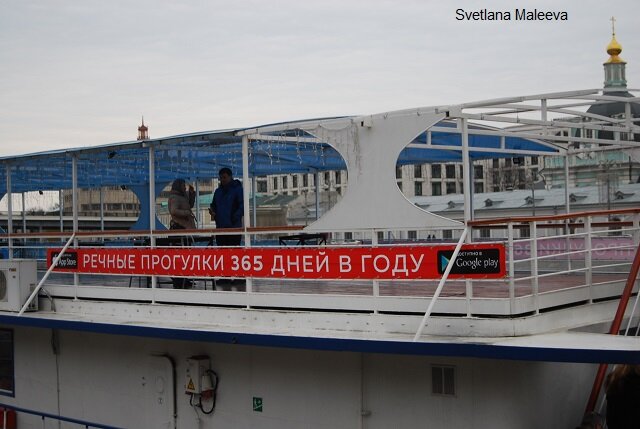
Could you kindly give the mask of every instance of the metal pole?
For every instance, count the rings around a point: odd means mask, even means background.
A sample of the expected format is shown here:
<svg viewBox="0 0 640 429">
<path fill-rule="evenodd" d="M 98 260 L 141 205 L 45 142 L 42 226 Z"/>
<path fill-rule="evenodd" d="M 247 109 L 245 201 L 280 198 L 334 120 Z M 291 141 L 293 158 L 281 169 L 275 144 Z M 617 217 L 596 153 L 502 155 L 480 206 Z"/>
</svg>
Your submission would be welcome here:
<svg viewBox="0 0 640 429">
<path fill-rule="evenodd" d="M 591 216 L 586 216 L 585 221 L 585 263 L 585 269 L 586 267 L 585 275 L 585 279 L 586 283 L 589 287 L 589 303 L 593 303 L 592 267 L 592 220 Z"/>
<path fill-rule="evenodd" d="M 372 289 L 374 301 L 374 314 L 378 314 L 378 298 L 380 293 L 379 288 L 379 280 L 375 279 L 373 280 Z M 372 230 L 372 238 L 371 242 L 373 247 L 377 247 L 378 243 L 378 238 L 377 234 L 375 230 Z"/>
<path fill-rule="evenodd" d="M 25 233 L 27 232 L 26 210 L 25 192 L 21 192 L 22 202 L 22 232 Z M 23 242 L 26 246 L 26 235 L 23 239 Z"/>
<path fill-rule="evenodd" d="M 8 245 L 8 258 L 13 260 L 13 240 L 12 236 L 13 232 L 13 213 L 12 194 L 11 171 L 11 165 L 8 163 L 6 164 L 7 174 L 6 180 L 7 184 L 7 207 L 8 214 L 7 223 Z"/>
<path fill-rule="evenodd" d="M 73 224 L 73 233 L 74 237 L 73 243 L 73 247 L 76 248 L 78 247 L 78 241 L 77 237 L 78 229 L 78 183 L 77 158 L 77 154 L 72 155 L 72 202 Z M 79 281 L 79 276 L 77 272 L 74 275 L 74 300 L 77 300 L 77 292 Z"/>
<path fill-rule="evenodd" d="M 564 170 L 565 192 L 565 210 L 566 214 L 570 214 L 570 204 L 569 181 L 569 156 L 567 152 L 564 161 Z M 571 251 L 571 242 L 569 224 L 569 219 L 565 219 L 565 226 L 566 244 L 567 252 Z M 571 260 L 568 254 L 567 256 L 567 271 L 571 271 L 572 267 Z"/>
<path fill-rule="evenodd" d="M 249 147 L 248 143 L 249 141 L 248 136 L 242 136 L 242 157 L 243 179 L 243 186 L 246 188 L 243 190 L 244 208 L 244 215 L 243 213 L 245 229 L 245 247 L 251 247 L 251 240 L 250 235 L 248 232 L 248 228 L 252 225 L 251 222 L 249 210 L 249 193 L 247 188 L 250 182 L 249 179 Z M 248 294 L 252 293 L 252 278 L 246 278 L 246 291 Z M 246 308 L 250 308 L 249 303 Z"/>
<path fill-rule="evenodd" d="M 414 342 L 418 341 L 426 325 L 427 321 L 440 294 L 461 248 L 463 243 L 464 243 L 469 229 L 465 227 L 449 262 L 434 294 L 430 302 L 429 306 L 413 339 Z"/>
<path fill-rule="evenodd" d="M 195 200 L 196 212 L 196 216 L 197 228 L 201 228 L 202 223 L 202 219 L 200 203 L 200 192 L 199 181 L 196 177 L 195 184 L 195 188 L 196 196 Z"/>
<path fill-rule="evenodd" d="M 315 200 L 316 220 L 320 219 L 319 218 L 320 204 L 320 194 L 319 175 L 319 171 L 316 171 L 314 175 L 315 195 Z"/>
<path fill-rule="evenodd" d="M 539 314 L 539 309 L 540 305 L 539 300 L 539 285 L 538 260 L 537 237 L 537 225 L 535 221 L 530 223 L 530 235 L 531 241 L 530 250 L 532 278 L 533 283 L 532 286 L 532 291 L 534 298 L 535 314 Z"/>
<path fill-rule="evenodd" d="M 510 314 L 513 315 L 515 311 L 515 259 L 514 238 L 514 234 L 513 223 L 509 221 L 508 226 L 508 243 L 509 257 L 508 262 L 509 288 Z"/>
<path fill-rule="evenodd" d="M 255 226 L 257 225 L 257 199 L 256 195 L 257 187 L 257 177 L 253 176 L 251 181 L 252 185 L 252 225 Z"/>
<path fill-rule="evenodd" d="M 103 188 L 102 185 L 99 189 L 99 195 L 100 215 L 100 222 L 101 230 L 103 233 L 105 229 L 104 216 L 104 199 Z M 104 236 L 103 239 L 104 241 Z"/>
<path fill-rule="evenodd" d="M 470 160 L 468 136 L 467 120 L 464 118 L 458 118 L 458 126 L 461 130 L 462 148 L 462 157 L 464 181 L 467 185 L 463 186 L 464 198 L 464 220 L 466 225 L 468 221 L 473 220 L 473 179 L 470 173 L 470 166 L 471 160 Z"/>
<path fill-rule="evenodd" d="M 59 261 L 62 257 L 75 238 L 75 232 L 67 242 L 62 249 L 59 254 L 55 257 L 47 271 L 43 277 L 32 292 L 27 300 L 23 305 L 17 316 L 22 316 L 33 300 L 38 294 L 44 283 L 47 279 L 50 274 L 57 265 Z"/>
<path fill-rule="evenodd" d="M 60 232 L 64 232 L 64 220 L 63 216 L 64 208 L 64 203 L 63 194 L 62 190 L 59 190 L 59 216 L 60 228 Z"/>
<path fill-rule="evenodd" d="M 156 213 L 155 196 L 155 152 L 154 148 L 151 144 L 149 147 L 149 204 L 149 243 L 151 248 L 156 247 L 156 239 L 153 233 L 155 226 Z M 157 287 L 157 277 L 152 275 L 151 280 L 152 296 L 152 303 L 155 303 L 155 290 Z"/>
<path fill-rule="evenodd" d="M 244 210 L 243 214 L 245 227 L 245 245 L 250 248 L 250 238 L 248 233 L 246 233 L 247 229 L 252 226 L 250 216 L 250 211 L 249 189 L 247 189 L 250 182 L 249 177 L 248 143 L 248 136 L 242 136 L 242 165 L 243 171 L 242 175 L 243 179 L 243 186 L 245 189 L 243 190 Z"/>
</svg>

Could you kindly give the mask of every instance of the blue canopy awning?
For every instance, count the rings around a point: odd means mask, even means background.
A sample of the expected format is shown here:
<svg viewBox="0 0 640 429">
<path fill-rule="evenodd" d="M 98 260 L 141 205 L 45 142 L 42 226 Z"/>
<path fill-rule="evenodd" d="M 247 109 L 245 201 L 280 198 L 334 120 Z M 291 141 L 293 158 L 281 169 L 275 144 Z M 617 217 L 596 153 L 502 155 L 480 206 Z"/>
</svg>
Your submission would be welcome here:
<svg viewBox="0 0 640 429">
<path fill-rule="evenodd" d="M 179 177 L 190 181 L 215 177 L 220 168 L 229 166 L 237 177 L 242 176 L 242 138 L 236 134 L 245 129 L 235 129 L 188 134 L 139 142 L 126 142 L 93 147 L 51 151 L 0 159 L 0 176 L 6 178 L 7 167 L 11 169 L 12 192 L 20 192 L 68 189 L 72 187 L 72 157 L 77 156 L 78 188 L 95 188 L 107 186 L 137 186 L 149 183 L 149 147 L 153 147 L 155 154 L 155 183 L 168 183 Z M 325 143 L 315 141 L 312 136 L 301 130 L 297 130 L 292 122 L 292 128 L 282 133 L 265 136 L 260 140 L 249 140 L 249 177 L 279 174 L 302 173 L 345 169 L 345 162 L 335 149 Z M 398 161 L 399 165 L 431 163 L 458 162 L 462 160 L 460 135 L 456 132 L 432 131 L 430 144 L 427 148 L 427 132 L 423 133 L 401 152 Z M 501 140 L 500 136 L 474 135 L 472 130 L 481 128 L 470 126 L 469 144 L 471 159 L 480 159 L 521 156 L 520 151 L 534 151 L 553 155 L 559 153 L 558 149 L 547 143 L 514 137 L 506 137 L 501 152 L 474 151 L 474 148 L 501 149 Z M 0 194 L 5 194 L 7 189 L 6 180 L 0 179 Z M 436 127 L 455 127 L 454 122 L 442 121 Z M 441 149 L 437 146 L 448 146 Z"/>
</svg>

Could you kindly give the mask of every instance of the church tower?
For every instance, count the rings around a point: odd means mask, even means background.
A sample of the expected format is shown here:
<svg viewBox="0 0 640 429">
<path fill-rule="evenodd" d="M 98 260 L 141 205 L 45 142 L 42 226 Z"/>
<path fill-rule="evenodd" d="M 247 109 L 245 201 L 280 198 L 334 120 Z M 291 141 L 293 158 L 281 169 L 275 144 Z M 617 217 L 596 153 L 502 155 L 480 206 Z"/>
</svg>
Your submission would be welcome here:
<svg viewBox="0 0 640 429">
<path fill-rule="evenodd" d="M 140 141 L 147 140 L 149 139 L 148 132 L 148 128 L 144 123 L 144 117 L 142 117 L 142 123 L 138 128 L 138 135 L 137 140 Z"/>
<path fill-rule="evenodd" d="M 604 92 L 624 91 L 627 87 L 625 66 L 626 68 L 626 62 L 618 56 L 622 52 L 622 47 L 615 38 L 615 18 L 612 16 L 612 39 L 607 47 L 607 52 L 610 56 L 608 60 L 604 63 L 605 77 L 604 88 Z"/>
</svg>

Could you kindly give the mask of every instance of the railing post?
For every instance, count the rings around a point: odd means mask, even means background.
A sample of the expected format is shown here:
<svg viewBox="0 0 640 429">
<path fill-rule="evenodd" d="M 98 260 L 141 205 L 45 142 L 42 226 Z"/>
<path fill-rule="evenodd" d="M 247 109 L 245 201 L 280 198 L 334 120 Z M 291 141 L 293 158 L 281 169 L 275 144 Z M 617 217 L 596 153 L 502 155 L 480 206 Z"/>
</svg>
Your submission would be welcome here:
<svg viewBox="0 0 640 429">
<path fill-rule="evenodd" d="M 251 236 L 249 232 L 249 227 L 252 226 L 250 217 L 249 182 L 249 137 L 245 134 L 242 138 L 242 152 L 243 184 L 243 206 L 244 232 L 244 241 L 245 247 L 250 248 L 251 246 Z M 247 294 L 252 294 L 252 278 L 248 277 L 245 280 L 245 289 Z M 246 308 L 250 308 L 250 304 L 248 302 Z M 246 300 L 249 300 L 248 295 Z"/>
<path fill-rule="evenodd" d="M 514 232 L 513 223 L 509 221 L 508 225 L 508 252 L 509 250 L 508 259 L 509 290 L 510 310 L 510 314 L 513 315 L 515 311 L 515 260 L 514 237 Z"/>
<path fill-rule="evenodd" d="M 25 197 L 25 193 L 24 190 L 21 194 L 22 204 L 22 232 L 25 233 L 27 232 L 26 203 Z M 23 241 L 23 247 L 26 248 L 27 243 L 27 239 L 26 235 L 25 235 L 22 241 Z M 23 249 L 22 254 L 24 255 L 26 251 L 27 250 Z"/>
<path fill-rule="evenodd" d="M 379 287 L 379 280 L 375 279 L 374 278 L 372 285 L 372 290 L 374 302 L 374 306 L 373 310 L 374 314 L 378 314 L 378 298 L 380 294 Z M 378 239 L 377 234 L 375 230 L 372 230 L 372 245 L 373 247 L 377 247 L 378 243 Z"/>
<path fill-rule="evenodd" d="M 78 247 L 78 243 L 77 234 L 79 229 L 78 214 L 78 167 L 77 168 L 78 155 L 73 153 L 72 158 L 72 203 L 73 225 L 73 233 L 75 237 L 73 241 L 73 246 L 76 250 Z M 75 271 L 73 275 L 74 281 L 74 300 L 78 300 L 79 274 Z"/>
<path fill-rule="evenodd" d="M 637 247 L 640 243 L 640 213 L 635 213 L 632 220 L 633 224 L 633 230 L 634 230 L 632 234 L 634 243 Z"/>
<path fill-rule="evenodd" d="M 465 286 L 466 308 L 467 317 L 471 317 L 472 313 L 471 309 L 471 305 L 473 296 L 473 284 L 471 279 L 465 279 Z M 473 234 L 472 226 L 467 226 L 468 232 L 466 240 L 467 243 L 471 243 L 473 240 L 472 234 Z"/>
<path fill-rule="evenodd" d="M 7 162 L 6 168 L 7 206 L 8 215 L 7 220 L 8 249 L 8 259 L 13 259 L 13 240 L 12 236 L 13 232 L 13 212 L 12 197 L 11 168 L 11 164 Z"/>
<path fill-rule="evenodd" d="M 530 224 L 530 243 L 531 241 L 530 249 L 532 284 L 532 291 L 534 299 L 534 304 L 535 314 L 539 314 L 540 303 L 539 302 L 539 283 L 538 262 L 537 255 L 538 257 L 537 240 L 537 225 L 535 221 L 531 221 Z"/>
<path fill-rule="evenodd" d="M 593 303 L 593 296 L 592 273 L 592 216 L 586 216 L 585 221 L 585 280 L 587 285 L 589 285 L 589 303 Z"/>
<path fill-rule="evenodd" d="M 155 227 L 156 219 L 155 190 L 155 151 L 153 145 L 149 145 L 149 163 L 148 167 L 149 175 L 149 245 L 152 250 L 156 245 L 156 238 L 153 232 Z M 151 279 L 152 298 L 151 303 L 155 304 L 155 299 L 157 284 L 157 277 L 152 274 Z"/>
</svg>

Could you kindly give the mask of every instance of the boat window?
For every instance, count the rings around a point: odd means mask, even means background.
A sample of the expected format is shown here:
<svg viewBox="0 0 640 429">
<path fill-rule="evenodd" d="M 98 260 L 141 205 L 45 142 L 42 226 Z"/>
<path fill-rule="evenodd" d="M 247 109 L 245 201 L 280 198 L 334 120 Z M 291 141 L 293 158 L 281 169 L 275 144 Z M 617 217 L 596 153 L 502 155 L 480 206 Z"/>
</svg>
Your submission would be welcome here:
<svg viewBox="0 0 640 429">
<path fill-rule="evenodd" d="M 0 394 L 13 396 L 14 392 L 14 353 L 13 330 L 7 329 L 0 329 Z"/>
<path fill-rule="evenodd" d="M 432 365 L 432 393 L 438 395 L 455 396 L 455 367 L 449 366 L 442 366 Z"/>
</svg>

